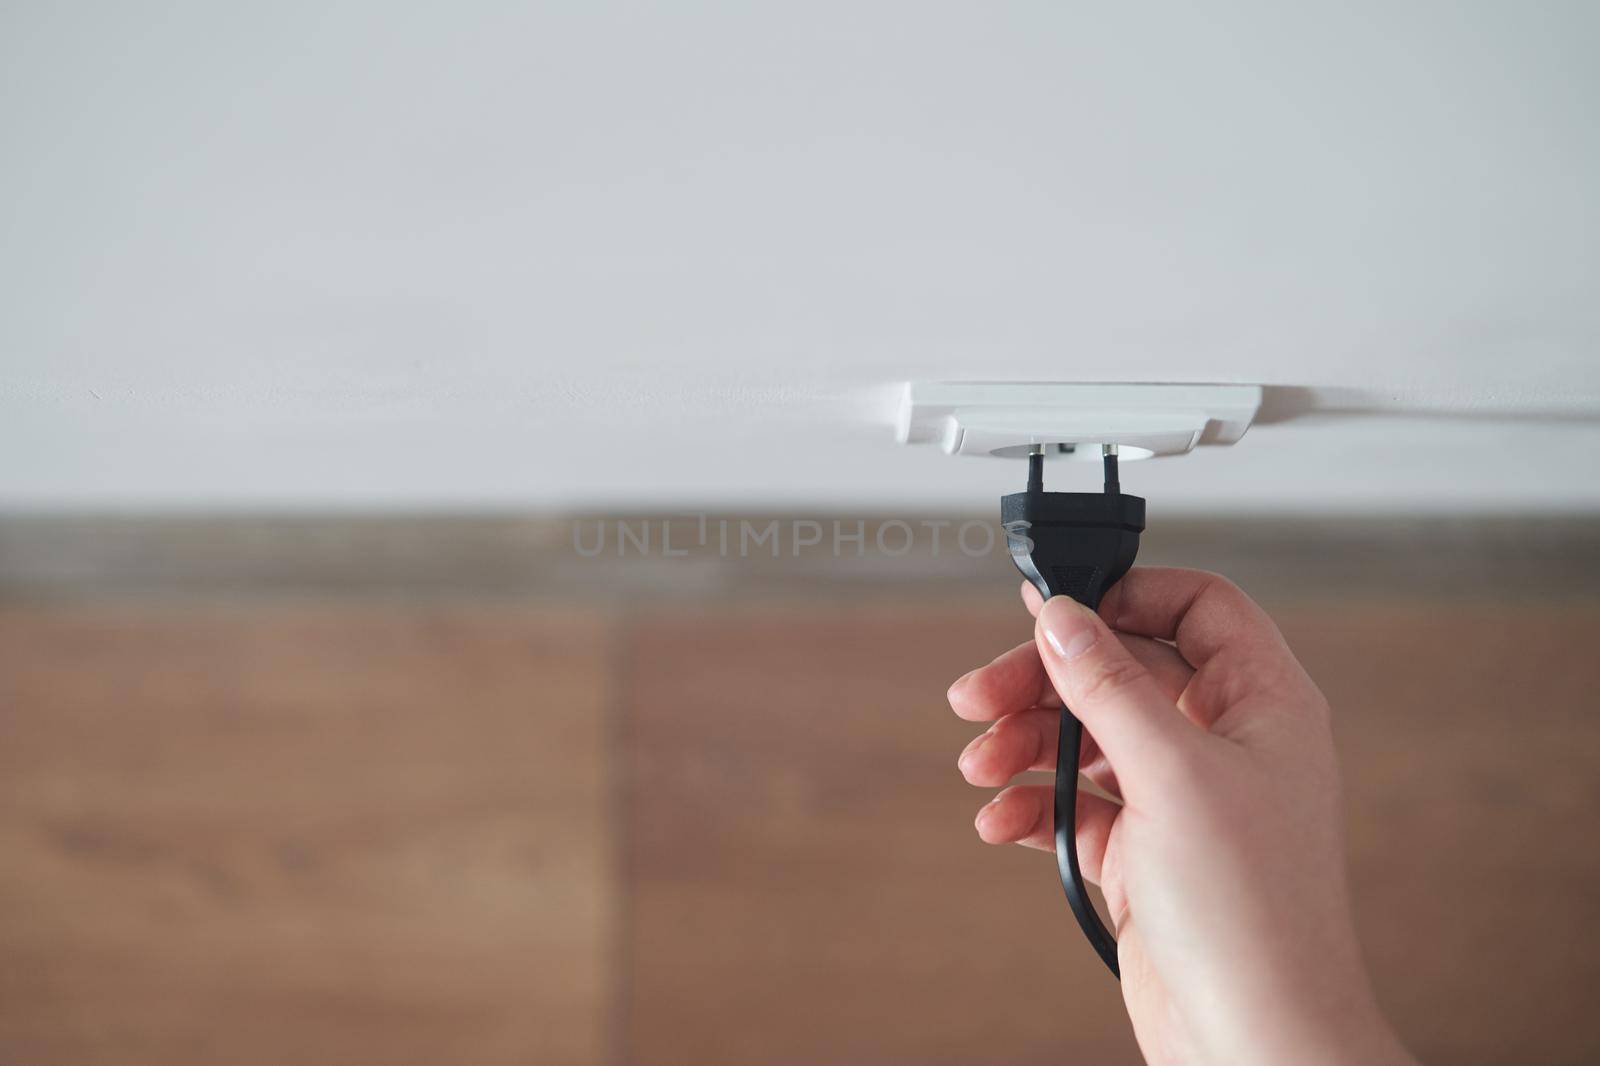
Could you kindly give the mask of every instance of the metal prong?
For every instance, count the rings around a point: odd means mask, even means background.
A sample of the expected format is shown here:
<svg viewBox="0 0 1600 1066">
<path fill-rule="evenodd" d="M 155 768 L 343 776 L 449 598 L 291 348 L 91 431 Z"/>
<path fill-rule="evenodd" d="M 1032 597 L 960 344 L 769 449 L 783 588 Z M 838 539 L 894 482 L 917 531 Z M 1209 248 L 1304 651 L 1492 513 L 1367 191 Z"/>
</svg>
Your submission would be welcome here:
<svg viewBox="0 0 1600 1066">
<path fill-rule="evenodd" d="M 1107 495 L 1120 494 L 1120 486 L 1118 464 L 1118 445 L 1114 443 L 1102 444 L 1102 451 L 1104 470 L 1104 490 Z"/>
<path fill-rule="evenodd" d="M 1028 478 L 1026 491 L 1031 493 L 1043 491 L 1043 479 L 1044 445 L 1036 444 L 1031 447 L 1028 458 Z"/>
</svg>

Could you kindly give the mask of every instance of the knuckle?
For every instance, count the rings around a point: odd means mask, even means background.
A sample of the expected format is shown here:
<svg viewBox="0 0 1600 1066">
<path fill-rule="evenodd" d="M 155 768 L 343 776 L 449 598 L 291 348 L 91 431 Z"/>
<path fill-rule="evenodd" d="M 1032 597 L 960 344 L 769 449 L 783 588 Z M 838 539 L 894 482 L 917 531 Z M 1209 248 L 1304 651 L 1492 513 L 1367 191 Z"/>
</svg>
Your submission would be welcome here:
<svg viewBox="0 0 1600 1066">
<path fill-rule="evenodd" d="M 996 746 L 997 750 L 1004 752 L 1023 770 L 1036 764 L 1043 758 L 1044 738 L 1041 719 L 1037 714 L 1027 711 L 1008 715 L 998 720 L 990 731 L 999 742 Z"/>
<path fill-rule="evenodd" d="M 1190 600 L 1191 604 L 1202 601 L 1234 607 L 1254 603 L 1245 591 L 1235 582 L 1225 575 L 1210 571 L 1198 571 L 1200 580 L 1194 587 Z"/>
<path fill-rule="evenodd" d="M 1018 714 L 1013 714 L 1002 717 L 991 727 L 990 732 L 995 738 L 1011 744 L 1018 736 L 1020 731 L 1025 729 L 1025 724 L 1021 721 L 1022 715 Z"/>
<path fill-rule="evenodd" d="M 1208 595 L 1217 600 L 1233 603 L 1249 602 L 1249 597 L 1233 580 L 1221 574 L 1209 571 L 1202 571 L 1204 580 L 1195 598 Z"/>
</svg>

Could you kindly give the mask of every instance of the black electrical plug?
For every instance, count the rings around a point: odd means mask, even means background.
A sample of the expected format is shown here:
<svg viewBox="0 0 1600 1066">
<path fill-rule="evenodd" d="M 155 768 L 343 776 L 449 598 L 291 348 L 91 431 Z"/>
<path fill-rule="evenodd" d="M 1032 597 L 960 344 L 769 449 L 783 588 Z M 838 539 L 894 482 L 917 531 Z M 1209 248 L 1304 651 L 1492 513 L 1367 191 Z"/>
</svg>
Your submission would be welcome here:
<svg viewBox="0 0 1600 1066">
<path fill-rule="evenodd" d="M 1092 609 L 1097 609 L 1105 592 L 1132 567 L 1145 521 L 1145 499 L 1120 492 L 1116 445 L 1104 445 L 1104 492 L 1096 493 L 1043 491 L 1043 447 L 1038 445 L 1030 455 L 1027 491 L 1002 497 L 1002 520 L 1013 562 L 1044 599 L 1063 594 Z M 1054 789 L 1054 835 L 1059 874 L 1070 905 L 1084 933 L 1114 976 L 1120 977 L 1115 939 L 1098 916 L 1087 894 L 1078 863 L 1075 836 L 1077 784 L 1083 725 L 1063 704 Z"/>
</svg>

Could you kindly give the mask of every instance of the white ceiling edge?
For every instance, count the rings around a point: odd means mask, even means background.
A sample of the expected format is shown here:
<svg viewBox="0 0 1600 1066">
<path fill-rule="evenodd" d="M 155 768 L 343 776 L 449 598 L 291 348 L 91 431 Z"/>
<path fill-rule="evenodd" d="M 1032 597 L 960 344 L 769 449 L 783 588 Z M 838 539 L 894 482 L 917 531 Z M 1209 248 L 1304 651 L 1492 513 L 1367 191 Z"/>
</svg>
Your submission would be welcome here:
<svg viewBox="0 0 1600 1066">
<path fill-rule="evenodd" d="M 899 380 L 1214 381 L 1269 385 L 1265 419 L 1232 449 L 1129 466 L 1128 488 L 1150 496 L 1153 512 L 1551 511 L 1600 509 L 1600 123 L 1594 123 L 1596 5 L 1211 4 L 996 6 L 878 3 L 738 9 L 677 5 L 319 4 L 292 1 L 255 11 L 197 4 L 153 20 L 135 7 L 9 6 L 0 17 L 0 203 L 0 509 L 980 508 L 1019 478 L 1002 463 L 899 448 L 871 399 Z"/>
<path fill-rule="evenodd" d="M 4 509 L 306 510 L 722 510 L 981 510 L 1022 484 L 1021 461 L 945 454 L 937 449 L 897 444 L 884 401 L 898 390 L 884 385 L 712 414 L 681 411 L 655 424 L 635 410 L 628 433 L 587 411 L 556 420 L 530 409 L 483 420 L 470 400 L 419 424 L 410 420 L 369 421 L 356 413 L 309 418 L 287 415 L 264 425 L 219 400 L 186 400 L 187 418 L 152 417 L 172 405 L 86 402 L 100 408 L 93 428 L 59 444 L 47 464 L 10 466 Z M 1600 511 L 1600 404 L 1525 400 L 1496 407 L 1420 405 L 1416 399 L 1332 389 L 1267 388 L 1262 420 L 1235 445 L 1125 464 L 1125 489 L 1149 497 L 1153 513 L 1395 513 Z M 1095 472 L 1076 462 L 1050 463 L 1048 484 L 1065 489 L 1097 485 Z M 197 410 L 207 432 L 192 432 Z"/>
</svg>

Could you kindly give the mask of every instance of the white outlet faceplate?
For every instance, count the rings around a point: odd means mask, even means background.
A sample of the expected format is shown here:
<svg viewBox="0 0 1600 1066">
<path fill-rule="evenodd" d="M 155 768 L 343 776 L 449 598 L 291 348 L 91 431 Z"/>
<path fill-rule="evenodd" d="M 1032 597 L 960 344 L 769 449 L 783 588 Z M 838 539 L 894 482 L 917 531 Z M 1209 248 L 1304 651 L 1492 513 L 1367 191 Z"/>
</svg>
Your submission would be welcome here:
<svg viewBox="0 0 1600 1066">
<path fill-rule="evenodd" d="M 1200 445 L 1232 444 L 1242 437 L 1261 405 L 1261 387 L 1254 385 L 1132 383 L 997 383 L 913 382 L 905 385 L 896 422 L 900 443 L 938 443 L 948 454 L 1020 456 L 1041 445 L 1047 452 L 1100 460 L 1100 445 L 1116 444 L 1123 460 L 1183 454 Z"/>
</svg>

